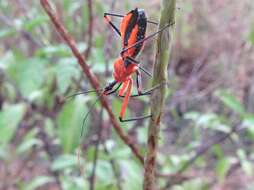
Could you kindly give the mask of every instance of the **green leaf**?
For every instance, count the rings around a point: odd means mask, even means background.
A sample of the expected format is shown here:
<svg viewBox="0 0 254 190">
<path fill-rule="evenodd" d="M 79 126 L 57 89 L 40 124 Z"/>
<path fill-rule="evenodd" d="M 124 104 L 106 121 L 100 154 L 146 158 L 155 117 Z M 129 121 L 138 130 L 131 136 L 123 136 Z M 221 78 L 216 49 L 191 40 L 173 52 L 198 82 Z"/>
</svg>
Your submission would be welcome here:
<svg viewBox="0 0 254 190">
<path fill-rule="evenodd" d="M 200 113 L 196 112 L 186 112 L 188 113 L 184 114 L 184 119 L 196 120 L 200 117 Z"/>
<path fill-rule="evenodd" d="M 250 114 L 245 114 L 244 118 L 242 122 L 243 127 L 246 127 L 247 129 L 247 134 L 249 138 L 254 139 L 254 115 Z"/>
<path fill-rule="evenodd" d="M 216 166 L 216 173 L 218 177 L 221 182 L 223 181 L 227 173 L 230 168 L 230 164 L 229 159 L 225 158 L 221 158 L 223 159 L 218 160 Z"/>
<path fill-rule="evenodd" d="M 224 153 L 222 149 L 220 144 L 217 144 L 213 146 L 212 149 L 217 158 L 222 158 L 224 155 Z"/>
<path fill-rule="evenodd" d="M 17 128 L 19 123 L 24 116 L 26 109 L 25 104 L 17 104 L 15 105 L 5 105 L 0 113 L 0 135 L 1 133 L 0 143 L 8 143 L 11 139 L 16 131 L 16 127 Z"/>
<path fill-rule="evenodd" d="M 64 57 L 73 55 L 71 53 L 71 52 L 68 47 L 64 44 L 60 44 L 56 45 L 49 45 L 45 47 L 41 48 L 38 51 L 37 49 L 36 55 L 40 57 L 46 57 L 57 56 Z"/>
<path fill-rule="evenodd" d="M 49 20 L 47 16 L 43 15 L 44 16 L 39 16 L 35 18 L 29 20 L 25 20 L 27 21 L 23 23 L 23 28 L 27 31 L 32 32 L 32 30 L 36 27 L 40 26 L 41 25 L 47 21 Z"/>
<path fill-rule="evenodd" d="M 35 190 L 40 187 L 42 187 L 42 186 L 54 181 L 55 180 L 51 177 L 47 176 L 38 176 L 31 180 L 31 182 L 27 184 L 25 189 L 28 190 Z"/>
<path fill-rule="evenodd" d="M 0 68 L 5 70 L 6 69 L 7 69 L 10 64 L 15 61 L 15 57 L 13 52 L 12 51 L 9 51 L 5 52 L 5 54 L 1 56 L 0 63 Z"/>
<path fill-rule="evenodd" d="M 36 58 L 26 59 L 22 57 L 16 57 L 16 59 L 8 68 L 8 73 L 12 79 L 13 80 L 14 80 L 21 92 L 23 96 L 29 97 L 32 93 L 39 92 L 43 83 L 45 79 L 45 68 L 46 62 L 45 60 Z"/>
<path fill-rule="evenodd" d="M 92 68 L 93 72 L 97 72 L 99 73 L 104 72 L 106 67 L 105 66 L 105 60 L 104 55 L 103 48 L 94 48 L 92 52 L 92 56 L 90 60 L 88 60 L 88 64 L 92 66 Z"/>
<path fill-rule="evenodd" d="M 185 182 L 181 185 L 177 185 L 172 187 L 172 190 L 209 190 L 209 188 L 208 181 L 207 183 L 204 179 L 198 178 L 196 179 L 192 179 L 186 182 Z"/>
<path fill-rule="evenodd" d="M 22 154 L 22 153 L 26 152 L 32 148 L 32 147 L 38 145 L 36 146 L 41 146 L 42 144 L 41 140 L 34 138 L 33 139 L 29 139 L 22 142 L 17 148 L 17 150 L 18 154 Z"/>
<path fill-rule="evenodd" d="M 237 154 L 240 159 L 241 160 L 245 160 L 246 158 L 246 154 L 245 150 L 241 149 L 238 149 L 237 152 Z"/>
<path fill-rule="evenodd" d="M 243 160 L 241 163 L 242 168 L 245 173 L 249 176 L 252 176 L 253 174 L 253 168 L 254 170 L 253 165 L 250 161 L 246 160 Z"/>
<path fill-rule="evenodd" d="M 53 171 L 62 170 L 69 168 L 71 168 L 77 166 L 78 160 L 77 161 L 77 156 L 75 155 L 70 155 L 64 154 L 66 155 L 62 155 L 56 158 L 53 162 L 51 166 L 51 168 Z"/>
<path fill-rule="evenodd" d="M 75 59 L 73 58 L 62 58 L 54 68 L 54 71 L 56 74 L 57 85 L 59 90 L 61 94 L 65 93 L 67 89 L 72 83 L 72 79 L 78 79 L 81 73 L 79 67 L 77 67 L 77 64 Z"/>
<path fill-rule="evenodd" d="M 122 148 L 114 149 L 115 150 L 111 152 L 110 157 L 113 159 L 119 160 L 128 158 L 129 156 L 130 158 L 131 153 L 130 149 L 126 147 L 120 147 Z"/>
<path fill-rule="evenodd" d="M 146 144 L 147 143 L 147 139 L 148 129 L 147 127 L 140 127 L 142 128 L 138 128 L 137 131 L 137 137 L 139 144 Z"/>
<path fill-rule="evenodd" d="M 56 132 L 55 131 L 54 125 L 53 121 L 49 118 L 46 118 L 45 123 L 45 131 L 49 137 L 53 138 L 54 137 Z"/>
<path fill-rule="evenodd" d="M 247 160 L 247 156 L 245 150 L 243 149 L 238 149 L 237 152 L 237 154 L 240 160 L 241 166 L 244 171 L 247 175 L 252 176 L 253 172 L 253 164 L 249 161 Z"/>
<path fill-rule="evenodd" d="M 9 156 L 9 152 L 11 151 L 8 150 L 8 146 L 0 143 L 0 160 L 8 160 Z"/>
<path fill-rule="evenodd" d="M 243 121 L 243 125 L 249 127 L 254 128 L 254 115 L 250 114 L 246 114 L 244 117 Z"/>
<path fill-rule="evenodd" d="M 253 170 L 254 168 L 252 162 L 251 162 L 247 160 L 243 160 L 241 163 L 241 166 L 243 170 L 248 176 L 252 176 L 253 174 Z"/>
<path fill-rule="evenodd" d="M 231 131 L 230 126 L 226 125 L 223 119 L 223 117 L 219 117 L 216 113 L 202 113 L 193 112 L 185 114 L 185 118 L 188 119 L 192 119 L 198 127 L 207 128 L 223 132 L 227 133 Z"/>
<path fill-rule="evenodd" d="M 235 112 L 241 115 L 243 115 L 245 112 L 245 110 L 241 102 L 238 100 L 230 93 L 226 91 L 217 91 L 215 95 L 229 108 L 231 109 Z"/>
<path fill-rule="evenodd" d="M 97 163 L 96 176 L 97 176 L 99 181 L 101 182 L 99 183 L 102 183 L 104 187 L 108 185 L 112 184 L 112 180 L 108 180 L 110 179 L 114 179 L 114 176 L 111 165 L 110 166 L 110 162 L 103 160 L 98 160 Z"/>
<path fill-rule="evenodd" d="M 77 97 L 72 101 L 67 102 L 63 107 L 61 111 L 58 116 L 57 121 L 59 127 L 57 128 L 57 132 L 59 136 L 62 147 L 65 153 L 72 153 L 76 149 L 80 142 L 80 138 L 81 130 L 83 123 L 84 116 L 87 112 L 85 101 L 85 99 L 81 97 Z M 84 132 L 83 136 L 85 136 L 88 129 L 90 117 L 88 115 L 88 117 L 84 126 Z"/>
<path fill-rule="evenodd" d="M 205 113 L 207 114 L 203 114 L 198 118 L 197 123 L 198 126 L 202 126 L 206 128 L 207 127 L 211 127 L 209 126 L 213 125 L 214 122 L 218 123 L 218 118 L 216 114 L 214 113 Z"/>
<path fill-rule="evenodd" d="M 89 189 L 89 184 L 87 180 L 83 177 L 79 177 L 75 176 L 72 174 L 64 174 L 66 175 L 61 175 L 60 177 L 61 185 L 63 190 L 84 190 Z"/>
<path fill-rule="evenodd" d="M 82 15 L 81 20 L 82 20 L 81 24 L 84 31 L 87 31 L 87 26 L 88 24 L 86 23 L 89 23 L 89 9 L 88 11 L 89 7 L 87 5 L 83 5 L 85 6 L 82 6 L 82 14 L 81 12 Z"/>
<path fill-rule="evenodd" d="M 15 35 L 17 33 L 15 29 L 14 28 L 10 28 L 8 29 L 4 29 L 0 30 L 0 40 L 2 37 L 2 39 Z"/>
<path fill-rule="evenodd" d="M 253 46 L 254 44 L 254 27 L 252 27 L 252 28 L 249 35 L 249 39 Z"/>
<path fill-rule="evenodd" d="M 143 180 L 141 176 L 143 176 L 142 171 L 142 169 L 138 163 L 132 160 L 120 160 L 120 164 L 122 169 L 123 169 L 124 173 L 123 180 L 123 185 L 122 183 L 123 189 L 138 190 L 142 189 L 142 180 Z"/>
</svg>

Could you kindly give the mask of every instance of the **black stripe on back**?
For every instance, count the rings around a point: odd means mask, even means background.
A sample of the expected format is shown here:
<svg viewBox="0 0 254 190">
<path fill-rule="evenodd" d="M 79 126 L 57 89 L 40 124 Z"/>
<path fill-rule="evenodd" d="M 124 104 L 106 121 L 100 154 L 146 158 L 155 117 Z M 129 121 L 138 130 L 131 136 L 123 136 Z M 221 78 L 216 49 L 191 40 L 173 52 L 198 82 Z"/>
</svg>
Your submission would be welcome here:
<svg viewBox="0 0 254 190">
<path fill-rule="evenodd" d="M 138 16 L 138 12 L 136 8 L 135 10 L 133 10 L 129 13 L 132 14 L 132 17 L 131 17 L 127 27 L 125 31 L 124 40 L 124 46 L 127 46 L 128 45 L 128 41 L 130 37 L 131 33 L 133 29 L 137 23 Z"/>
<path fill-rule="evenodd" d="M 137 38 L 137 42 L 145 38 L 146 29 L 147 25 L 147 19 L 145 18 L 140 18 L 142 19 L 138 19 L 138 23 L 137 23 L 139 28 L 138 29 Z M 133 55 L 131 56 L 136 57 L 140 51 L 142 47 L 144 42 L 142 42 L 135 46 L 135 50 Z"/>
</svg>

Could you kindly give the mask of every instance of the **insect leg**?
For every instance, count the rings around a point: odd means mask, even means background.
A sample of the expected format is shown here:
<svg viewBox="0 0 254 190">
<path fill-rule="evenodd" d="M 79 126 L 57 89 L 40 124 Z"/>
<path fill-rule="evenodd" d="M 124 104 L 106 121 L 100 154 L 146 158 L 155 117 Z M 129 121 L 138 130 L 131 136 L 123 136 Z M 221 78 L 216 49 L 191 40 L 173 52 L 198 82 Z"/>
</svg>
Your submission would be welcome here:
<svg viewBox="0 0 254 190">
<path fill-rule="evenodd" d="M 152 77 L 152 74 L 146 70 L 146 69 L 141 66 L 139 66 L 137 67 L 150 77 Z"/>
<path fill-rule="evenodd" d="M 162 82 L 161 84 L 156 85 L 153 87 L 145 91 L 140 93 L 141 94 L 136 94 L 129 96 L 132 97 L 137 97 L 142 96 L 151 95 L 152 91 L 161 87 L 162 86 Z M 124 96 L 118 96 L 121 97 L 126 97 Z"/>
<path fill-rule="evenodd" d="M 150 115 L 141 116 L 133 118 L 126 119 L 122 119 L 122 117 L 119 117 L 120 122 L 127 122 L 139 120 L 150 118 L 152 115 L 153 114 L 148 114 Z M 160 87 L 161 87 L 162 84 L 159 84 L 146 91 L 140 94 L 129 96 L 130 97 L 134 97 L 146 95 L 150 95 L 152 91 Z"/>
<path fill-rule="evenodd" d="M 104 18 L 109 25 L 116 31 L 119 36 L 121 36 L 121 34 L 119 30 L 111 21 L 108 16 L 108 15 L 113 16 L 109 13 L 104 13 Z"/>
<path fill-rule="evenodd" d="M 111 16 L 120 17 L 120 18 L 124 17 L 124 15 L 112 13 L 104 13 L 107 15 Z M 147 20 L 147 23 L 154 24 L 154 25 L 158 25 L 158 23 L 153 21 Z"/>
<path fill-rule="evenodd" d="M 131 62 L 136 63 L 134 64 L 139 64 L 140 62 L 129 56 L 128 56 L 125 58 Z M 141 70 L 146 74 L 151 77 L 152 77 L 151 73 L 150 73 L 140 65 L 137 65 L 140 69 Z"/>
<path fill-rule="evenodd" d="M 136 63 L 134 64 L 139 64 L 140 62 L 129 56 L 128 56 L 125 58 L 131 62 Z"/>
<path fill-rule="evenodd" d="M 108 93 L 110 93 L 113 88 L 117 83 L 117 81 L 114 81 L 110 83 L 104 88 L 103 94 L 108 95 Z"/>
<path fill-rule="evenodd" d="M 104 13 L 104 15 L 106 15 L 107 17 L 107 15 L 111 16 L 120 17 L 124 17 L 124 15 L 112 13 Z"/>
<path fill-rule="evenodd" d="M 109 92 L 106 92 L 105 95 L 109 95 L 114 93 L 119 89 L 122 84 L 121 82 L 116 88 Z"/>
<path fill-rule="evenodd" d="M 151 115 L 142 116 L 133 118 L 125 119 L 123 119 L 119 117 L 120 122 L 127 122 L 140 120 L 149 118 L 153 115 L 149 114 Z"/>
<path fill-rule="evenodd" d="M 142 90 L 140 89 L 142 89 L 141 82 L 141 74 L 139 70 L 137 70 L 136 73 L 136 81 L 138 94 L 142 94 Z"/>
</svg>

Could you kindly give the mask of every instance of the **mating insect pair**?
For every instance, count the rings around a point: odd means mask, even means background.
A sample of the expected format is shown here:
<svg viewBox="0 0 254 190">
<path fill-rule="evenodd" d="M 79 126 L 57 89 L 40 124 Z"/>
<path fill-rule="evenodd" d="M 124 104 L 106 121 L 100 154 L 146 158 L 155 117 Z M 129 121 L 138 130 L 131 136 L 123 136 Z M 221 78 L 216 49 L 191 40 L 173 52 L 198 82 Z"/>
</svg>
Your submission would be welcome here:
<svg viewBox="0 0 254 190">
<path fill-rule="evenodd" d="M 146 37 L 145 35 L 146 33 L 147 23 L 157 25 L 157 23 L 152 21 L 147 20 L 146 14 L 143 9 L 135 8 L 137 9 L 132 10 L 125 15 L 114 14 L 110 13 L 105 13 L 104 17 L 107 22 L 116 32 L 121 38 L 122 44 L 122 49 L 119 57 L 115 60 L 114 65 L 114 69 L 113 73 L 114 81 L 108 84 L 104 89 L 100 89 L 101 95 L 109 95 L 114 93 L 120 88 L 118 95 L 124 98 L 119 116 L 119 120 L 122 122 L 132 121 L 140 119 L 144 119 L 152 116 L 150 115 L 144 116 L 128 119 L 123 119 L 126 111 L 127 106 L 129 101 L 129 97 L 134 97 L 138 96 L 149 95 L 153 89 L 158 87 L 158 86 L 151 89 L 145 92 L 142 92 L 141 87 L 141 77 L 140 72 L 142 71 L 149 75 L 150 75 L 146 70 L 141 67 L 139 63 L 140 62 L 135 59 L 144 46 L 144 42 L 149 39 L 153 37 L 167 28 L 173 24 L 169 24 L 163 27 L 158 31 Z M 135 95 L 131 95 L 132 88 L 133 84 L 132 74 L 136 73 L 137 77 L 136 82 L 138 94 Z M 118 17 L 122 18 L 119 30 L 111 21 L 110 16 Z M 97 99 L 91 107 L 84 119 L 82 129 L 83 130 L 84 123 L 88 116 L 98 99 Z M 95 91 L 88 91 L 86 92 L 82 92 L 77 94 L 83 94 Z M 114 90 L 114 88 L 118 83 L 118 85 Z"/>
</svg>

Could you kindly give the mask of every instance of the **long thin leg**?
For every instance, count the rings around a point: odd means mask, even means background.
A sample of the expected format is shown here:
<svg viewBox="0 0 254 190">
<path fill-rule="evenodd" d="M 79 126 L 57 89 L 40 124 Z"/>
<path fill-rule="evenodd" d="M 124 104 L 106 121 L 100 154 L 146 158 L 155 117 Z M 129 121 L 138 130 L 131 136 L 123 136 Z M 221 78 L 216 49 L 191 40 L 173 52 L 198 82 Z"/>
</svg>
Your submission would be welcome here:
<svg viewBox="0 0 254 190">
<path fill-rule="evenodd" d="M 121 117 L 119 117 L 120 122 L 127 122 L 139 120 L 150 118 L 152 115 L 153 114 L 149 114 L 149 115 L 137 117 L 134 118 L 124 119 Z M 159 84 L 157 85 L 143 93 L 135 95 L 130 96 L 128 97 L 133 97 L 146 95 L 150 95 L 152 91 L 160 87 L 161 87 L 162 84 Z M 138 86 L 138 81 L 137 84 Z"/>
<path fill-rule="evenodd" d="M 137 97 L 142 96 L 151 95 L 151 92 L 156 89 L 160 88 L 162 84 L 159 84 L 145 91 L 140 93 L 141 94 L 136 94 L 129 96 L 132 97 Z M 119 94 L 119 98 L 120 97 L 122 98 L 126 96 L 120 96 Z"/>
<path fill-rule="evenodd" d="M 140 62 L 136 60 L 132 57 L 128 56 L 126 56 L 126 58 L 127 60 L 136 64 L 139 64 Z"/>
<path fill-rule="evenodd" d="M 165 26 L 158 31 L 150 35 L 139 41 L 138 41 L 132 45 L 126 48 L 121 51 L 121 55 L 128 50 L 140 44 L 141 43 L 142 43 L 147 40 L 153 37 L 164 30 L 170 26 L 174 24 L 175 23 L 170 23 L 172 24 L 169 24 Z"/>
<path fill-rule="evenodd" d="M 113 16 L 109 13 L 104 13 L 104 17 L 105 19 L 112 28 L 116 31 L 119 36 L 121 36 L 121 34 L 119 30 L 111 21 L 108 17 L 108 15 Z"/>
<path fill-rule="evenodd" d="M 105 95 L 109 95 L 114 93 L 119 89 L 122 84 L 121 82 L 115 89 L 109 92 L 105 93 Z"/>
<path fill-rule="evenodd" d="M 125 16 L 124 15 L 112 13 L 105 13 L 110 16 L 121 17 L 121 18 Z M 153 21 L 147 20 L 147 23 L 154 24 L 154 25 L 158 25 L 158 23 Z"/>
<path fill-rule="evenodd" d="M 151 115 L 137 117 L 128 119 L 123 119 L 119 117 L 120 122 L 127 122 L 139 120 L 150 118 L 152 115 L 150 114 Z"/>
<path fill-rule="evenodd" d="M 138 64 L 138 68 L 141 70 L 150 77 L 152 77 L 152 74 L 146 70 L 146 69 L 139 65 Z"/>
<path fill-rule="evenodd" d="M 107 95 L 111 94 L 113 87 L 117 84 L 117 81 L 114 81 L 110 83 L 104 88 L 103 94 L 105 95 Z M 120 83 L 119 86 L 114 90 L 113 91 L 114 91 L 113 94 L 121 85 Z"/>
<path fill-rule="evenodd" d="M 146 69 L 145 70 L 142 66 L 138 65 L 140 62 L 129 56 L 127 56 L 126 59 L 129 60 L 129 61 L 134 63 L 137 64 L 138 68 L 139 66 L 140 70 L 141 70 L 146 74 L 151 77 L 152 77 L 151 73 L 149 73 Z"/>
<path fill-rule="evenodd" d="M 142 94 L 142 87 L 141 84 L 142 86 L 141 81 L 141 74 L 139 70 L 137 70 L 136 73 L 136 82 L 138 94 Z"/>
</svg>

